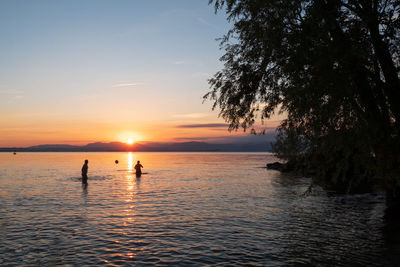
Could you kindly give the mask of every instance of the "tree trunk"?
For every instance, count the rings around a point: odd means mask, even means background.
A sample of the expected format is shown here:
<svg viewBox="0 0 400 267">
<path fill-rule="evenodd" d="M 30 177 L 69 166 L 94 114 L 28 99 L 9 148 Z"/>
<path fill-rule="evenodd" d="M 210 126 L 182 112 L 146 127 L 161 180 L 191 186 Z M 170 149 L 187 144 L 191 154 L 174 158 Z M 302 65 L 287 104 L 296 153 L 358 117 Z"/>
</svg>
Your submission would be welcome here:
<svg viewBox="0 0 400 267">
<path fill-rule="evenodd" d="M 385 80 L 386 86 L 382 87 L 387 96 L 392 111 L 395 117 L 398 126 L 400 123 L 400 105 L 398 104 L 400 101 L 400 83 L 397 71 L 392 59 L 389 49 L 388 45 L 384 42 L 382 37 L 379 32 L 379 23 L 375 22 L 375 17 L 367 23 L 371 34 L 371 39 L 378 61 L 383 73 Z"/>
</svg>

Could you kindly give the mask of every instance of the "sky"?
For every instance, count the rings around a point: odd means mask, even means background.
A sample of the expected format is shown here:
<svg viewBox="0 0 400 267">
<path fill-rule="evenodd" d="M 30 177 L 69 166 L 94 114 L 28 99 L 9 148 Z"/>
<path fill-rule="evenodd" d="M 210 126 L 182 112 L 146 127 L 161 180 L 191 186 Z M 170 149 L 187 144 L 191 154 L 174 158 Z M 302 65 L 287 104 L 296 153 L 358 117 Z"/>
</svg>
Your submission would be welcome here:
<svg viewBox="0 0 400 267">
<path fill-rule="evenodd" d="M 0 8 L 0 147 L 25 146 L 43 144 L 84 144 L 92 142 L 126 141 L 131 138 L 135 141 L 173 142 L 196 141 L 227 142 L 252 139 L 242 131 L 229 133 L 223 119 L 218 118 L 218 110 L 211 111 L 211 101 L 203 102 L 202 96 L 209 91 L 208 79 L 224 65 L 218 60 L 223 54 L 216 39 L 222 37 L 231 27 L 222 11 L 215 14 L 213 6 L 208 5 L 208 0 L 136 0 L 51 0 L 45 1 L 1 0 Z M 262 127 L 273 130 L 281 118 L 274 118 Z"/>
</svg>

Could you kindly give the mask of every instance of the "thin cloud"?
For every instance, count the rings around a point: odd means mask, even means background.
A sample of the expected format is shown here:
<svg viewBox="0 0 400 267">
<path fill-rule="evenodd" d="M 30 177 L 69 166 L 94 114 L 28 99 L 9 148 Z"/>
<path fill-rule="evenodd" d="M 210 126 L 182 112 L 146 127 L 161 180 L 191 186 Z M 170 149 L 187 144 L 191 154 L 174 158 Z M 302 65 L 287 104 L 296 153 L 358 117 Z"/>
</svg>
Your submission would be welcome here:
<svg viewBox="0 0 400 267">
<path fill-rule="evenodd" d="M 204 124 L 190 124 L 178 125 L 175 127 L 180 128 L 217 128 L 228 127 L 229 125 L 225 123 L 206 123 Z"/>
<path fill-rule="evenodd" d="M 139 85 L 143 85 L 143 83 L 120 83 L 112 85 L 113 88 L 127 87 L 131 87 Z"/>
<path fill-rule="evenodd" d="M 20 95 L 24 93 L 23 91 L 15 90 L 0 90 L 0 94 L 7 95 Z"/>
<path fill-rule="evenodd" d="M 203 18 L 202 17 L 198 17 L 197 20 L 199 23 L 214 29 L 216 30 L 220 30 L 220 26 L 219 28 L 217 25 L 210 23 Z"/>
<path fill-rule="evenodd" d="M 24 91 L 8 89 L 4 90 L 0 90 L 0 95 L 3 98 L 7 99 L 7 102 L 12 104 L 19 100 L 24 98 Z"/>
<path fill-rule="evenodd" d="M 173 117 L 180 118 L 203 118 L 209 116 L 209 114 L 203 113 L 189 113 L 187 114 L 177 114 L 173 115 Z"/>
<path fill-rule="evenodd" d="M 179 141 L 198 141 L 213 140 L 213 137 L 177 137 L 175 138 L 174 139 L 174 140 Z"/>
<path fill-rule="evenodd" d="M 184 142 L 191 141 L 203 141 L 215 143 L 267 143 L 274 142 L 276 137 L 276 132 L 269 132 L 262 135 L 243 134 L 238 135 L 236 134 L 225 135 L 209 136 L 203 137 L 205 136 L 197 137 L 177 137 L 173 139 L 176 141 L 186 141 Z"/>
</svg>

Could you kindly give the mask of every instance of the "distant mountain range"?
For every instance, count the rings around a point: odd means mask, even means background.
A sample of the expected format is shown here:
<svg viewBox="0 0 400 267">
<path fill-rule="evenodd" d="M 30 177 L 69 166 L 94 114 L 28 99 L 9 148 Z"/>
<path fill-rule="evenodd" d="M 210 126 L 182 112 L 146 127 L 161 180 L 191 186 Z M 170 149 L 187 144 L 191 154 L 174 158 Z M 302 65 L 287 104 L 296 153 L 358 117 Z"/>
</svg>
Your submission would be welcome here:
<svg viewBox="0 0 400 267">
<path fill-rule="evenodd" d="M 182 142 L 160 143 L 155 142 L 137 143 L 130 145 L 119 142 L 113 142 L 105 143 L 101 142 L 91 143 L 83 146 L 79 146 L 62 144 L 49 144 L 33 146 L 22 148 L 0 148 L 0 152 L 123 152 L 127 151 L 146 152 L 267 152 L 271 151 L 271 145 L 269 142 L 251 143 L 234 143 L 220 144 L 192 141 L 190 142 Z"/>
</svg>

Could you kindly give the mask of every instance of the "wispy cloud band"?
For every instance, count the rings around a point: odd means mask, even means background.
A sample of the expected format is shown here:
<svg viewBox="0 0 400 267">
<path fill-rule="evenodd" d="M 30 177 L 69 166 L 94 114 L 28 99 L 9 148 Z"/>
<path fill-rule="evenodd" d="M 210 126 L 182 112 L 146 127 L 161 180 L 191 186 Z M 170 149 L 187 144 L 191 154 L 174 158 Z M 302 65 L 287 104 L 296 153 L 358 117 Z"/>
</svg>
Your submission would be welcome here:
<svg viewBox="0 0 400 267">
<path fill-rule="evenodd" d="M 140 83 L 141 82 L 137 83 L 120 83 L 112 85 L 113 88 L 126 87 L 130 87 L 139 85 L 143 85 L 145 83 Z"/>
<path fill-rule="evenodd" d="M 190 124 L 178 125 L 175 127 L 180 128 L 215 128 L 228 127 L 229 125 L 225 123 L 205 123 L 203 124 Z"/>
<path fill-rule="evenodd" d="M 177 114 L 173 115 L 173 117 L 180 118 L 203 118 L 208 116 L 210 114 L 204 113 L 188 113 L 186 114 Z"/>
</svg>

